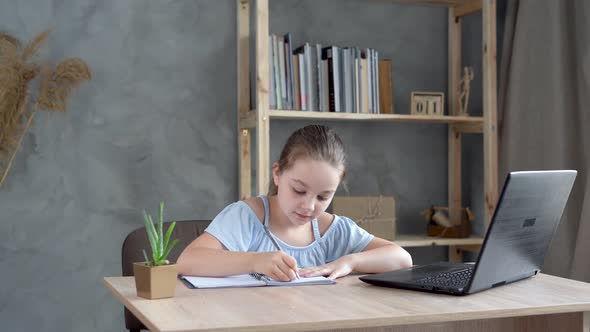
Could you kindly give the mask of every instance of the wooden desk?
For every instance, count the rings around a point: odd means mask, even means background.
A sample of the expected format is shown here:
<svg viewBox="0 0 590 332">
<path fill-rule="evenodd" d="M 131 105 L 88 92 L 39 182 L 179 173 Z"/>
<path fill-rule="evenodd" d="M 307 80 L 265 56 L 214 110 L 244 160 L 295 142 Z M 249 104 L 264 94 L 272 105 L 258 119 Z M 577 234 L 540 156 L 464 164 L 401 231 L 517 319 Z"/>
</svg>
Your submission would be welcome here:
<svg viewBox="0 0 590 332">
<path fill-rule="evenodd" d="M 375 331 L 573 331 L 590 332 L 590 284 L 541 274 L 535 277 L 509 285 L 467 296 L 459 297 L 378 287 L 362 283 L 355 275 L 339 279 L 336 285 L 285 287 L 270 287 L 190 290 L 179 282 L 174 299 L 146 300 L 136 296 L 135 286 L 133 277 L 104 277 L 104 283 L 121 302 L 126 306 L 152 331 L 204 331 L 219 330 L 242 331 L 295 331 L 318 330 Z"/>
</svg>

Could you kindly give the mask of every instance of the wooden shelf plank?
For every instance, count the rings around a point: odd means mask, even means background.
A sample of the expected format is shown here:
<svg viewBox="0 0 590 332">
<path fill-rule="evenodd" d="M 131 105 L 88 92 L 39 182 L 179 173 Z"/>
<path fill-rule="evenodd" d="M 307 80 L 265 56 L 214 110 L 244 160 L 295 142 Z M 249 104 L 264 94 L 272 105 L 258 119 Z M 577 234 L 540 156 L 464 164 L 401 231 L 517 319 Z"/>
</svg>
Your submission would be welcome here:
<svg viewBox="0 0 590 332">
<path fill-rule="evenodd" d="M 481 245 L 483 242 L 483 237 L 472 236 L 467 238 L 447 238 L 431 237 L 424 235 L 399 235 L 395 238 L 394 242 L 399 245 L 403 247 L 411 247 L 434 246 L 446 246 L 477 245 Z"/>
<path fill-rule="evenodd" d="M 483 118 L 476 116 L 445 116 L 433 117 L 403 114 L 370 114 L 348 113 L 318 112 L 297 111 L 287 110 L 270 110 L 268 113 L 271 119 L 292 120 L 321 120 L 344 121 L 379 121 L 402 122 L 448 123 L 458 125 L 455 130 L 465 133 L 481 133 L 483 125 Z M 239 127 L 242 129 L 250 129 L 256 127 L 256 111 L 252 111 L 240 116 L 240 122 Z"/>
<path fill-rule="evenodd" d="M 272 110 L 268 112 L 271 119 L 297 120 L 302 119 L 318 119 L 331 120 L 378 121 L 390 121 L 413 122 L 447 123 L 483 123 L 483 117 L 459 116 L 442 116 L 434 117 L 404 114 L 374 114 L 352 113 L 317 112 L 282 110 Z"/>
<path fill-rule="evenodd" d="M 470 0 L 472 1 L 465 2 L 462 4 L 455 6 L 454 10 L 454 14 L 456 17 L 460 17 L 469 15 L 478 11 L 482 11 L 482 1 L 480 0 Z"/>
<path fill-rule="evenodd" d="M 379 2 L 388 2 L 405 4 L 414 5 L 426 5 L 447 6 L 463 6 L 468 7 L 473 6 L 472 3 L 478 1 L 470 0 L 379 0 Z"/>
</svg>

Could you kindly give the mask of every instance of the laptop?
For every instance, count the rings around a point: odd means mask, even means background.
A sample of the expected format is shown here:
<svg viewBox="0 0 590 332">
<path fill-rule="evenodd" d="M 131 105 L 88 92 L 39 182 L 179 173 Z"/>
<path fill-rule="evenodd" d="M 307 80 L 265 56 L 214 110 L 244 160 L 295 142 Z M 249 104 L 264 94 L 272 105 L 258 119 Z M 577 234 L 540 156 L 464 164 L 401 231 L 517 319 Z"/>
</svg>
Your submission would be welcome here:
<svg viewBox="0 0 590 332">
<path fill-rule="evenodd" d="M 408 289 L 457 295 L 465 295 L 500 286 L 536 275 L 539 272 L 551 240 L 559 223 L 574 182 L 577 172 L 573 170 L 557 170 L 553 171 L 522 171 L 509 173 L 506 179 L 477 260 L 475 264 L 442 262 L 377 274 L 361 276 L 360 280 L 373 285 Z"/>
</svg>

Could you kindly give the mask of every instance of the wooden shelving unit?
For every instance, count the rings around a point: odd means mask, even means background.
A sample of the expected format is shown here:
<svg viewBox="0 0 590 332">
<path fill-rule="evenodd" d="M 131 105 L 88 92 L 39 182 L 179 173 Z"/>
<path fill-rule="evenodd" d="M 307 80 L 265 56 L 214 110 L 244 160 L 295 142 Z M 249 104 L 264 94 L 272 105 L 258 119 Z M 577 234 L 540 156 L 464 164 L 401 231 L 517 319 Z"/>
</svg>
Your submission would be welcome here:
<svg viewBox="0 0 590 332">
<path fill-rule="evenodd" d="M 482 11 L 483 117 L 459 116 L 458 96 L 450 92 L 447 97 L 450 115 L 438 117 L 428 117 L 405 114 L 365 114 L 269 110 L 269 52 L 268 48 L 269 24 L 269 11 L 268 0 L 237 0 L 237 22 L 238 114 L 239 192 L 241 199 L 252 195 L 252 154 L 250 150 L 252 134 L 256 134 L 256 194 L 266 192 L 270 178 L 270 162 L 269 158 L 270 134 L 270 120 L 380 121 L 412 122 L 425 123 L 448 123 L 448 206 L 451 220 L 459 220 L 461 205 L 461 155 L 462 133 L 481 133 L 483 137 L 484 177 L 484 223 L 488 226 L 497 201 L 498 191 L 497 128 L 496 37 L 496 0 L 392 0 L 391 2 L 413 5 L 425 5 L 444 6 L 448 8 L 448 87 L 457 87 L 461 76 L 461 20 L 463 16 L 479 11 Z M 447 239 L 422 236 L 409 236 L 399 235 L 395 242 L 407 247 L 439 245 L 449 246 L 449 255 L 451 260 L 460 260 L 463 250 L 477 250 L 484 239 L 477 237 L 462 239 Z M 255 110 L 250 110 L 250 68 L 249 64 L 250 44 L 250 17 L 251 3 L 255 12 L 255 46 L 256 78 L 254 87 L 256 99 Z"/>
</svg>

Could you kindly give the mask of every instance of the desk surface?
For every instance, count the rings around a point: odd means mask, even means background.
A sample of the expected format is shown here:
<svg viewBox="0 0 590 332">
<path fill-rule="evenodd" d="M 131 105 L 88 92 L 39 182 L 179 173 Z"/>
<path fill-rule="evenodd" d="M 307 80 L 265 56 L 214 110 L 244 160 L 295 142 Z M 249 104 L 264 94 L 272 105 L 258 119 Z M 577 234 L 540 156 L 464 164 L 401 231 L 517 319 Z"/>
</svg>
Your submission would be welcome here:
<svg viewBox="0 0 590 332">
<path fill-rule="evenodd" d="M 542 274 L 508 285 L 474 294 L 460 297 L 372 286 L 360 281 L 356 275 L 337 279 L 336 285 L 284 287 L 227 288 L 223 289 L 189 289 L 179 282 L 176 289 L 175 297 L 169 299 L 149 300 L 137 297 L 133 277 L 106 277 L 103 282 L 112 293 L 153 331 L 192 331 L 221 329 L 262 331 L 334 329 L 430 323 L 493 318 L 590 311 L 590 284 Z"/>
</svg>

